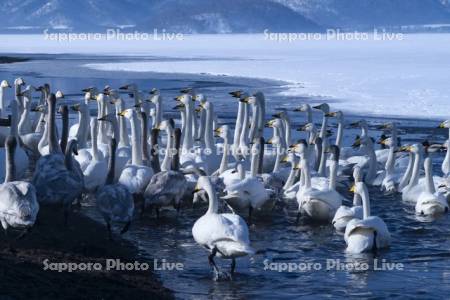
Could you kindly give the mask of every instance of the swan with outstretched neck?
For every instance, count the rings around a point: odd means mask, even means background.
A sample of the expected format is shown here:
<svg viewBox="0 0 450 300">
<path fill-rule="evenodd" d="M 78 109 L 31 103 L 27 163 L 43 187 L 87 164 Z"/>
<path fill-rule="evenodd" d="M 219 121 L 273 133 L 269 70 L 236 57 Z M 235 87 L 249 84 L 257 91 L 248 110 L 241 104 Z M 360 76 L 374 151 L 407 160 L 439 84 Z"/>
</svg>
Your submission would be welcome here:
<svg viewBox="0 0 450 300">
<path fill-rule="evenodd" d="M 234 273 L 236 264 L 236 258 L 253 254 L 255 252 L 250 245 L 248 227 L 245 221 L 239 215 L 226 213 L 218 214 L 219 200 L 209 178 L 205 176 L 201 176 L 198 180 L 194 193 L 204 190 L 208 194 L 209 206 L 207 212 L 196 221 L 192 229 L 192 234 L 196 242 L 207 249 L 210 253 L 208 260 L 214 271 L 214 278 L 217 280 L 225 276 L 221 273 L 214 261 L 214 257 L 219 257 L 232 260 L 231 267 L 231 277 Z"/>
<path fill-rule="evenodd" d="M 105 184 L 96 191 L 96 205 L 97 209 L 103 217 L 107 226 L 110 239 L 111 237 L 111 222 L 124 223 L 125 225 L 121 231 L 121 235 L 128 231 L 133 217 L 134 209 L 134 202 L 132 194 L 128 191 L 127 187 L 119 183 L 115 183 L 115 163 L 117 143 L 113 137 L 110 142 L 108 169 Z"/>
<path fill-rule="evenodd" d="M 344 238 L 347 245 L 346 251 L 350 253 L 360 253 L 374 251 L 378 249 L 389 247 L 391 238 L 389 231 L 384 221 L 380 218 L 376 216 L 372 216 L 370 210 L 370 203 L 369 194 L 366 185 L 362 182 L 358 182 L 352 186 L 351 191 L 358 194 L 362 198 L 363 214 L 363 220 L 355 219 L 350 220 L 346 226 Z"/>
<path fill-rule="evenodd" d="M 80 197 L 84 189 L 84 178 L 78 163 L 72 158 L 72 153 L 77 154 L 77 144 L 76 140 L 71 140 L 67 145 L 65 155 L 62 151 L 57 138 L 55 129 L 56 125 L 55 119 L 56 115 L 56 98 L 54 94 L 50 94 L 47 100 L 47 104 L 49 109 L 47 129 L 49 145 L 49 154 L 41 157 L 37 162 L 33 177 L 32 182 L 36 189 L 38 201 L 42 204 L 47 205 L 58 205 L 63 207 L 65 225 L 67 222 L 72 202 Z"/>
<path fill-rule="evenodd" d="M 39 209 L 39 204 L 36 195 L 36 190 L 33 185 L 25 181 L 18 181 L 16 177 L 16 172 L 14 160 L 15 148 L 17 145 L 17 140 L 14 136 L 9 136 L 6 141 L 5 145 L 6 151 L 6 175 L 4 183 L 0 185 L 0 223 L 5 231 L 11 228 L 22 230 L 28 230 L 34 225 Z"/>
</svg>

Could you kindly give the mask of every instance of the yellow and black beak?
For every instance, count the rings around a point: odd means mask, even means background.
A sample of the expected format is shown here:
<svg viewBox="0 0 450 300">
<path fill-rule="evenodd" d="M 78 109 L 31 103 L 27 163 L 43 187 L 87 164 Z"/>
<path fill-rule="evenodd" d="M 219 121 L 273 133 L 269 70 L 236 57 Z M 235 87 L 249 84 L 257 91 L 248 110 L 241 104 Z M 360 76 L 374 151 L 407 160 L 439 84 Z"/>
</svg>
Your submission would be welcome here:
<svg viewBox="0 0 450 300">
<path fill-rule="evenodd" d="M 336 117 L 337 113 L 335 112 L 328 112 L 330 113 L 326 113 L 325 116 L 328 117 Z"/>
<path fill-rule="evenodd" d="M 236 98 L 240 98 L 242 94 L 242 91 L 238 90 L 236 91 L 234 91 L 229 93 L 232 97 Z"/>
<path fill-rule="evenodd" d="M 240 99 L 239 101 L 244 103 L 248 103 L 249 101 L 249 97 L 245 97 L 247 98 Z"/>
<path fill-rule="evenodd" d="M 125 110 L 120 112 L 119 111 L 118 116 L 124 117 L 126 112 Z"/>
<path fill-rule="evenodd" d="M 192 193 L 193 194 L 197 193 L 201 191 L 201 189 L 197 184 Z"/>
<path fill-rule="evenodd" d="M 350 192 L 355 193 L 356 191 L 356 186 L 354 183 L 349 190 Z"/>
<path fill-rule="evenodd" d="M 182 95 L 178 95 L 180 96 L 177 96 L 173 99 L 176 101 L 180 102 L 182 98 Z"/>
<path fill-rule="evenodd" d="M 441 124 L 437 127 L 440 128 L 445 128 L 445 122 L 444 122 L 440 123 Z"/>
<path fill-rule="evenodd" d="M 79 111 L 78 112 L 80 111 L 80 104 L 77 104 L 70 106 L 71 109 L 75 111 Z"/>
</svg>

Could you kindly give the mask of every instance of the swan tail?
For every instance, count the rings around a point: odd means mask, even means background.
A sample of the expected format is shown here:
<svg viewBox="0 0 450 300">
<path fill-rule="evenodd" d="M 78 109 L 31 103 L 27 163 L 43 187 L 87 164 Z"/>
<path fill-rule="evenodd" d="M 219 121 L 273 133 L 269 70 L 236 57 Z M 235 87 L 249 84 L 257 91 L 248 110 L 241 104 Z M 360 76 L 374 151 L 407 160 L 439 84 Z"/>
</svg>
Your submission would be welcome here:
<svg viewBox="0 0 450 300">
<path fill-rule="evenodd" d="M 255 254 L 255 251 L 249 244 L 237 241 L 229 240 L 220 240 L 222 241 L 217 241 L 215 244 L 218 250 L 219 254 L 224 257 L 238 257 Z"/>
</svg>

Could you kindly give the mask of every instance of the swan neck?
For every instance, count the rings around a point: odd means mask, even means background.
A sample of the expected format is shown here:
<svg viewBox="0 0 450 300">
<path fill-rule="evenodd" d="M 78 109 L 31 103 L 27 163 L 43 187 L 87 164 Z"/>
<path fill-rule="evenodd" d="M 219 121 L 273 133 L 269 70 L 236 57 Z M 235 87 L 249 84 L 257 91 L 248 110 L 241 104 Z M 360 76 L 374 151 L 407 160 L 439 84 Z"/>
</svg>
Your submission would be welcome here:
<svg viewBox="0 0 450 300">
<path fill-rule="evenodd" d="M 56 135 L 56 107 L 55 98 L 51 96 L 49 96 L 48 105 L 48 111 L 49 109 L 48 118 L 48 127 L 47 131 L 48 135 L 48 139 L 49 153 L 52 154 L 58 154 L 62 153 L 60 145 L 58 145 L 58 139 Z"/>
<path fill-rule="evenodd" d="M 228 166 L 228 156 L 229 146 L 228 137 L 226 137 L 224 138 L 223 147 L 223 153 L 219 169 L 219 174 L 221 174 L 226 171 L 226 170 Z"/>
<path fill-rule="evenodd" d="M 330 172 L 329 189 L 331 190 L 335 190 L 336 188 L 337 175 L 338 163 L 337 161 L 333 160 L 330 166 Z"/>
<path fill-rule="evenodd" d="M 6 171 L 4 183 L 10 182 L 15 180 L 16 176 L 15 166 L 14 157 L 15 151 L 15 147 L 10 147 L 7 142 L 6 145 Z"/>
<path fill-rule="evenodd" d="M 432 173 L 432 164 L 431 159 L 430 157 L 426 157 L 424 161 L 425 177 L 426 177 L 427 191 L 432 194 L 433 194 L 436 192 L 433 178 Z"/>
<path fill-rule="evenodd" d="M 112 138 L 110 142 L 109 148 L 109 152 L 108 171 L 107 176 L 105 184 L 110 185 L 114 183 L 115 174 L 116 154 L 116 147 L 117 143 L 115 139 L 116 138 Z"/>
<path fill-rule="evenodd" d="M 363 184 L 361 195 L 360 195 L 362 200 L 363 208 L 363 215 L 364 219 L 367 219 L 369 216 L 370 218 L 370 203 L 369 194 L 366 186 L 364 185 Z"/>
<path fill-rule="evenodd" d="M 97 139 L 98 129 L 98 123 L 97 119 L 93 117 L 91 120 L 91 141 L 92 145 L 91 146 L 93 159 L 97 161 L 99 160 L 98 143 Z"/>
<path fill-rule="evenodd" d="M 139 121 L 138 119 L 135 111 L 133 111 L 132 114 L 130 122 L 131 124 L 131 132 L 132 146 L 132 164 L 135 165 L 141 165 L 143 164 L 142 159 L 142 147 L 140 137 L 140 127 L 138 123 Z"/>
</svg>

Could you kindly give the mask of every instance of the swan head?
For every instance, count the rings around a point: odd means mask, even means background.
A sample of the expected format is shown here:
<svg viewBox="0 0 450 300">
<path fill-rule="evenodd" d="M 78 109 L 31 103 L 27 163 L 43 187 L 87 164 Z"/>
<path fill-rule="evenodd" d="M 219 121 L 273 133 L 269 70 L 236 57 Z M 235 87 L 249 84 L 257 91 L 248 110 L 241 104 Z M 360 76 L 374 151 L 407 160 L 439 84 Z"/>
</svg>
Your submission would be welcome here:
<svg viewBox="0 0 450 300">
<path fill-rule="evenodd" d="M 151 95 L 160 95 L 160 91 L 156 88 L 152 88 L 149 93 Z"/>
<path fill-rule="evenodd" d="M 160 130 L 165 130 L 170 129 L 174 130 L 173 129 L 172 123 L 170 118 L 170 120 L 164 119 L 166 120 L 162 120 L 158 126 L 156 128 Z"/>
<path fill-rule="evenodd" d="M 325 116 L 330 112 L 330 108 L 328 104 L 326 103 L 322 103 L 322 104 L 315 106 L 313 106 L 314 109 L 322 111 L 325 115 Z"/>
<path fill-rule="evenodd" d="M 297 131 L 314 132 L 315 130 L 315 125 L 312 123 L 308 123 L 297 129 Z"/>
<path fill-rule="evenodd" d="M 229 96 L 230 94 L 233 98 L 237 98 L 240 99 L 244 94 L 245 93 L 241 90 L 239 90 L 235 91 L 229 92 Z"/>
<path fill-rule="evenodd" d="M 197 181 L 197 183 L 193 191 L 193 194 L 197 193 L 201 191 L 204 191 L 207 186 L 211 186 L 212 185 L 210 180 L 208 176 L 200 176 Z"/>
<path fill-rule="evenodd" d="M 308 146 L 306 140 L 302 139 L 296 143 L 292 145 L 290 145 L 290 149 L 297 153 L 302 154 L 306 153 L 306 151 Z"/>
<path fill-rule="evenodd" d="M 272 145 L 277 145 L 281 144 L 281 137 L 278 136 L 275 136 L 271 137 L 269 140 L 268 139 L 266 143 Z"/>
<path fill-rule="evenodd" d="M 130 119 L 136 114 L 136 111 L 134 109 L 130 108 L 128 109 L 126 109 L 118 113 L 118 116 L 125 117 L 125 118 Z"/>
<path fill-rule="evenodd" d="M 116 120 L 116 116 L 115 113 L 111 113 L 107 114 L 99 118 L 98 117 L 98 121 L 102 121 L 113 122 Z"/>
<path fill-rule="evenodd" d="M 230 137 L 230 130 L 228 125 L 223 125 L 214 130 L 215 136 L 216 136 L 223 139 L 229 139 Z"/>
<path fill-rule="evenodd" d="M 353 128 L 361 127 L 362 128 L 367 128 L 367 122 L 364 120 L 361 120 L 354 122 L 350 124 L 350 127 Z"/>
<path fill-rule="evenodd" d="M 331 155 L 331 159 L 334 161 L 339 161 L 340 151 L 339 147 L 335 145 L 331 145 L 326 149 L 325 153 L 330 153 Z"/>
<path fill-rule="evenodd" d="M 59 90 L 55 93 L 55 98 L 57 99 L 61 99 L 65 98 L 65 96 L 63 92 Z"/>
<path fill-rule="evenodd" d="M 172 108 L 175 110 L 177 110 L 181 111 L 185 110 L 185 104 L 184 104 L 180 102 L 181 103 L 179 103 L 175 106 Z"/>
<path fill-rule="evenodd" d="M 364 193 L 365 189 L 365 184 L 361 181 L 359 182 L 355 182 L 351 187 L 349 191 L 356 194 L 361 195 Z"/>
<path fill-rule="evenodd" d="M 198 94 L 194 97 L 193 98 L 194 100 L 199 102 L 201 104 L 205 104 L 207 101 L 207 97 L 203 94 Z"/>
<path fill-rule="evenodd" d="M 18 96 L 22 96 L 29 99 L 27 100 L 31 102 L 32 92 L 36 90 L 36 88 L 34 86 L 30 85 L 28 85 L 23 91 L 18 94 Z"/>
<path fill-rule="evenodd" d="M 7 82 L 9 81 L 4 80 L 2 82 L 1 80 L 0 87 L 1 88 L 11 88 L 11 85 Z"/>
<path fill-rule="evenodd" d="M 388 137 L 384 135 L 383 134 L 380 138 L 380 140 L 376 143 L 389 147 L 393 146 L 393 142 L 392 137 Z"/>
<path fill-rule="evenodd" d="M 303 104 L 298 107 L 294 109 L 294 112 L 306 112 L 311 110 L 311 106 L 308 104 Z"/>
<path fill-rule="evenodd" d="M 183 103 L 185 105 L 189 103 L 191 100 L 192 102 L 192 96 L 188 94 L 183 94 L 181 95 L 180 95 L 174 98 L 175 101 Z"/>
<path fill-rule="evenodd" d="M 344 116 L 342 111 L 335 111 L 337 112 L 332 112 L 326 113 L 327 118 L 328 117 L 332 117 L 337 119 L 338 120 L 343 120 L 343 118 Z"/>
<path fill-rule="evenodd" d="M 251 104 L 255 105 L 257 102 L 257 98 L 254 96 L 246 96 L 245 98 L 241 98 L 239 101 L 244 103 Z"/>
<path fill-rule="evenodd" d="M 445 120 L 447 121 L 443 121 L 442 123 L 439 123 L 441 124 L 437 127 L 442 128 L 450 128 L 450 120 Z"/>
<path fill-rule="evenodd" d="M 138 90 L 138 88 L 136 84 L 132 83 L 131 84 L 127 84 L 123 86 L 119 87 L 119 90 L 129 91 L 133 92 L 137 92 Z"/>
<path fill-rule="evenodd" d="M 16 78 L 14 82 L 14 85 L 17 86 L 22 86 L 26 84 L 24 80 L 22 79 L 24 78 L 18 77 L 20 78 Z"/>
<path fill-rule="evenodd" d="M 272 115 L 275 118 L 285 119 L 289 116 L 287 116 L 287 112 L 285 111 L 280 111 Z"/>
<path fill-rule="evenodd" d="M 88 92 L 95 96 L 97 93 L 98 95 L 98 89 L 96 87 L 90 86 L 92 87 L 88 87 L 81 90 L 83 91 L 81 92 L 88 93 Z"/>
<path fill-rule="evenodd" d="M 277 118 L 276 118 L 274 119 L 273 119 L 269 121 L 265 124 L 265 127 L 274 128 L 281 128 L 283 124 L 282 123 L 281 119 Z"/>
<path fill-rule="evenodd" d="M 410 152 L 416 154 L 422 153 L 424 146 L 422 144 L 416 143 L 417 144 L 407 145 L 400 147 L 399 151 L 402 152 Z"/>
</svg>

